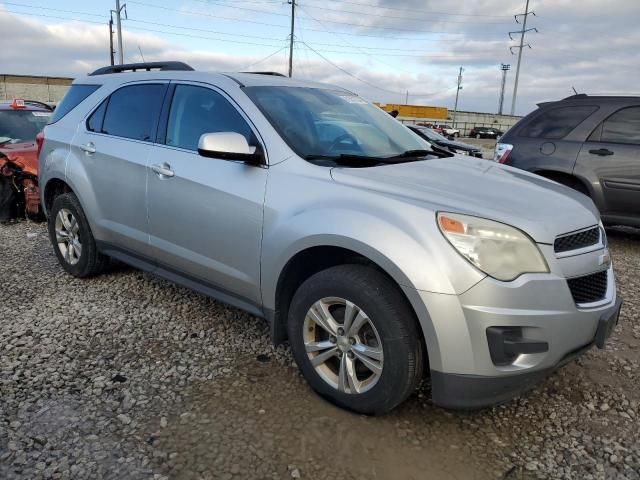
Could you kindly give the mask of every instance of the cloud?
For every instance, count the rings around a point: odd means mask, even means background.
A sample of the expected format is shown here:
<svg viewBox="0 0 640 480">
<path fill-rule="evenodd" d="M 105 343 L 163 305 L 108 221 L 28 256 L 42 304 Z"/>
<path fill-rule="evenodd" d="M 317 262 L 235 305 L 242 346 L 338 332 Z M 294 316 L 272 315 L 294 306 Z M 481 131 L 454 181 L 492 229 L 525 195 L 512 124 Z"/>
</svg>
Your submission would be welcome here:
<svg viewBox="0 0 640 480">
<path fill-rule="evenodd" d="M 301 30 L 302 39 L 331 61 L 331 65 L 301 43 L 297 46 L 294 68 L 297 77 L 341 85 L 372 100 L 394 103 L 404 101 L 404 92 L 409 91 L 411 102 L 453 107 L 458 66 L 465 68 L 459 106 L 464 110 L 496 112 L 500 82 L 499 63 L 511 63 L 505 104 L 509 105 L 517 57 L 510 55 L 508 31 L 519 29 L 512 16 L 524 7 L 523 1 L 489 0 L 462 3 L 458 0 L 379 0 L 370 4 L 389 8 L 376 9 L 359 5 L 363 0 L 350 2 L 312 3 L 320 8 L 301 7 L 300 17 L 303 28 L 323 26 L 309 19 L 308 14 L 320 19 L 327 28 L 343 34 L 331 34 L 331 43 L 344 46 L 330 47 L 314 43 L 322 34 Z M 640 33 L 636 26 L 640 13 L 640 2 L 616 2 L 615 10 L 607 0 L 530 0 L 537 15 L 528 23 L 541 31 L 526 35 L 533 48 L 524 50 L 517 111 L 523 114 L 533 109 L 537 102 L 561 98 L 572 93 L 571 87 L 586 93 L 638 93 L 633 83 L 638 74 Z M 107 26 L 75 22 L 49 24 L 43 21 L 2 11 L 0 6 L 0 64 L 4 73 L 78 76 L 109 62 Z M 260 70 L 287 71 L 287 49 L 263 61 L 275 48 L 246 48 L 244 54 L 230 54 L 224 46 L 216 50 L 199 47 L 191 50 L 178 46 L 171 35 L 136 31 L 132 22 L 124 31 L 126 61 L 140 61 L 136 46 L 141 44 L 146 60 L 182 60 L 201 70 L 221 71 Z M 390 58 L 379 54 L 390 51 L 368 50 L 365 56 L 353 44 L 412 50 L 415 56 Z M 201 7 L 191 5 L 189 11 L 218 12 L 220 2 L 209 5 L 200 1 Z M 346 37 L 344 33 L 361 33 L 384 37 L 394 36 L 393 44 L 368 37 Z M 408 30 L 446 31 L 452 35 L 429 35 Z M 329 50 L 350 50 L 353 54 L 337 54 Z M 261 8 L 277 11 L 270 4 Z M 194 33 L 214 37 L 204 32 Z M 331 24 L 326 21 L 345 22 Z"/>
</svg>

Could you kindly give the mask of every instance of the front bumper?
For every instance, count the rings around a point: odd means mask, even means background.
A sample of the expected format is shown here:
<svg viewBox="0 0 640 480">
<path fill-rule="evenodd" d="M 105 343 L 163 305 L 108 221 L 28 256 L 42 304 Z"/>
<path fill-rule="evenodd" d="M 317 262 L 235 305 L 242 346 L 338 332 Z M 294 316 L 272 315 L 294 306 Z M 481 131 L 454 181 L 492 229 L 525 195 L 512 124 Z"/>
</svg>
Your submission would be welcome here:
<svg viewBox="0 0 640 480">
<path fill-rule="evenodd" d="M 498 404 L 532 388 L 539 382 L 556 369 L 573 360 L 588 350 L 595 344 L 600 348 L 604 348 L 604 342 L 612 332 L 618 321 L 622 300 L 619 296 L 614 305 L 605 310 L 599 320 L 595 335 L 591 342 L 568 353 L 554 365 L 543 369 L 523 372 L 510 375 L 494 376 L 487 376 L 456 374 L 431 371 L 432 397 L 434 404 L 448 408 L 457 409 L 475 409 Z"/>
</svg>

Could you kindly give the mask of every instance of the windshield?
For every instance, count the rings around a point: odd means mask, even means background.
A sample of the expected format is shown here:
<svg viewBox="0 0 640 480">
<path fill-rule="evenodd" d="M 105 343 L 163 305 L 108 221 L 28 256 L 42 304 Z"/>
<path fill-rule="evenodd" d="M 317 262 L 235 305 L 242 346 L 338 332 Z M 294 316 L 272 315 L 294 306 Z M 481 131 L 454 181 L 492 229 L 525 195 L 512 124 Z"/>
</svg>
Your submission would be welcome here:
<svg viewBox="0 0 640 480">
<path fill-rule="evenodd" d="M 381 109 L 348 92 L 336 91 L 314 88 L 284 87 L 247 87 L 245 91 L 287 143 L 302 158 L 325 157 L 337 157 L 346 155 L 381 158 L 394 157 L 412 151 L 425 150 L 425 144 L 409 130 Z"/>
<path fill-rule="evenodd" d="M 42 130 L 49 120 L 50 112 L 19 110 L 5 110 L 0 112 L 0 144 L 28 142 L 35 141 L 36 135 Z"/>
<path fill-rule="evenodd" d="M 419 128 L 419 131 L 426 136 L 429 140 L 436 141 L 447 141 L 449 140 L 445 137 L 436 132 L 435 131 L 428 128 Z"/>
</svg>

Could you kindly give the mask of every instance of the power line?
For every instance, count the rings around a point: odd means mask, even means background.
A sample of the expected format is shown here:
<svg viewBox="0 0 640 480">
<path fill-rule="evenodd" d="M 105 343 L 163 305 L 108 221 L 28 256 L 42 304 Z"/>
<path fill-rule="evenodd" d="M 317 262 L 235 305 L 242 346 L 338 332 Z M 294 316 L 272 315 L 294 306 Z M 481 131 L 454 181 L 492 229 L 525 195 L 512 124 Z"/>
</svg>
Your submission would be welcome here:
<svg viewBox="0 0 640 480">
<path fill-rule="evenodd" d="M 75 14 L 84 15 L 102 18 L 106 18 L 104 14 L 100 14 L 85 12 L 81 12 L 72 10 L 68 10 L 52 8 L 39 6 L 39 5 L 15 3 L 11 2 L 1 2 L 5 5 L 26 8 L 35 8 L 43 10 Z"/>
<path fill-rule="evenodd" d="M 128 0 L 128 4 L 134 4 L 157 9 L 174 12 L 181 15 L 201 17 L 205 16 L 211 18 L 221 19 L 236 22 L 241 22 L 280 28 L 289 28 L 289 25 L 284 25 L 258 21 L 254 20 L 242 19 L 203 12 L 198 12 L 167 7 L 136 0 Z M 407 41 L 407 36 L 393 36 L 387 35 L 345 32 L 341 32 L 342 35 L 389 40 Z M 431 33 L 445 35 L 461 35 L 464 33 L 421 31 L 421 33 Z M 431 37 L 412 37 L 411 40 L 430 41 L 438 41 Z M 301 28 L 302 30 L 326 33 L 325 30 L 310 28 Z M 327 32 L 331 34 L 336 32 Z"/>
<path fill-rule="evenodd" d="M 464 32 L 439 31 L 419 30 L 409 29 L 398 27 L 391 27 L 377 26 L 332 20 L 324 20 L 328 23 L 351 26 L 361 28 L 365 28 L 373 30 L 383 30 L 412 33 L 430 33 L 446 35 L 464 35 Z M 233 5 L 221 3 L 214 3 L 214 0 L 210 0 L 207 4 L 228 8 L 259 13 L 263 14 L 272 15 L 289 18 L 289 14 L 271 12 Z M 136 4 L 177 11 L 185 11 L 177 9 L 173 9 L 143 2 L 133 0 L 128 3 Z M 257 23 L 267 25 L 269 24 L 262 22 L 251 21 L 242 19 L 241 21 L 246 21 L 252 23 Z M 199 16 L 204 14 L 201 12 L 189 12 Z M 223 17 L 209 14 L 209 16 L 220 18 L 227 18 Z M 284 27 L 281 25 L 274 25 L 280 27 Z M 237 21 L 240 19 L 231 19 Z"/>
<path fill-rule="evenodd" d="M 271 58 L 281 52 L 287 48 L 287 44 L 279 49 L 265 57 L 259 60 L 254 62 L 248 66 L 242 69 L 243 71 L 247 71 L 254 66 L 267 60 Z"/>
<path fill-rule="evenodd" d="M 326 62 L 328 63 L 345 74 L 365 84 L 378 90 L 396 95 L 400 95 L 400 93 L 383 88 L 359 77 L 355 75 L 333 62 L 321 53 L 310 46 L 304 42 L 298 42 L 304 45 L 313 52 Z M 450 90 L 450 88 L 442 92 L 432 93 L 422 93 L 412 94 L 413 96 L 424 97 L 428 97 L 435 96 Z"/>
<path fill-rule="evenodd" d="M 444 20 L 434 19 L 433 17 L 429 18 L 410 16 L 399 16 L 395 15 L 359 11 L 339 9 L 335 9 L 323 6 L 323 7 L 305 4 L 303 2 L 304 7 L 317 9 L 331 12 L 342 13 L 379 17 L 390 19 L 398 19 L 408 21 L 435 23 L 442 23 L 465 24 L 473 23 L 475 25 L 504 25 L 509 22 L 480 22 L 476 19 L 470 20 Z"/>
<path fill-rule="evenodd" d="M 375 8 L 416 13 L 422 13 L 442 15 L 455 16 L 485 17 L 498 18 L 509 18 L 513 15 L 499 15 L 479 14 L 457 13 L 415 9 L 410 9 L 395 7 L 387 7 L 380 5 L 372 5 L 369 3 L 362 3 L 350 1 L 336 0 L 322 0 L 323 2 L 328 1 L 344 4 L 364 6 L 368 8 Z M 306 3 L 310 0 L 306 0 L 305 3 Z"/>
</svg>

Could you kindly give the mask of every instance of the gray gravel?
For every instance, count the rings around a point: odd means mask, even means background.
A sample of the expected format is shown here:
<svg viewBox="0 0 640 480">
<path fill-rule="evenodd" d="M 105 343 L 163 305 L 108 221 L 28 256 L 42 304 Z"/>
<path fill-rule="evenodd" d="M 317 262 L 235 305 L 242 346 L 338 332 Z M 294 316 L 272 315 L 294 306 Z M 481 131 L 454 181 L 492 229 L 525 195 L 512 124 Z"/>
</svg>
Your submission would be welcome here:
<svg viewBox="0 0 640 480">
<path fill-rule="evenodd" d="M 626 302 L 620 326 L 605 351 L 593 351 L 553 375 L 532 392 L 505 405 L 475 413 L 448 412 L 430 404 L 428 384 L 390 415 L 377 418 L 360 417 L 335 408 L 315 396 L 297 373 L 288 349 L 271 347 L 265 322 L 174 285 L 123 266 L 92 280 L 78 280 L 65 275 L 55 261 L 43 224 L 21 223 L 0 228 L 0 479 L 74 478 L 155 479 L 308 478 L 312 479 L 541 478 L 640 480 L 639 382 L 640 340 L 640 233 L 632 230 L 610 231 L 610 241 L 620 288 Z"/>
</svg>

